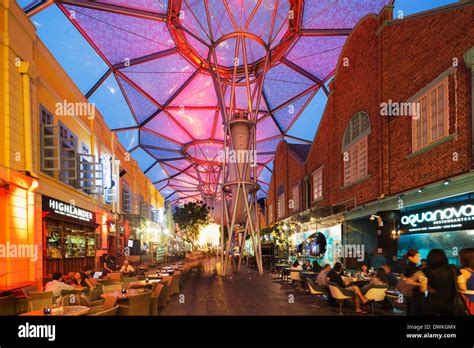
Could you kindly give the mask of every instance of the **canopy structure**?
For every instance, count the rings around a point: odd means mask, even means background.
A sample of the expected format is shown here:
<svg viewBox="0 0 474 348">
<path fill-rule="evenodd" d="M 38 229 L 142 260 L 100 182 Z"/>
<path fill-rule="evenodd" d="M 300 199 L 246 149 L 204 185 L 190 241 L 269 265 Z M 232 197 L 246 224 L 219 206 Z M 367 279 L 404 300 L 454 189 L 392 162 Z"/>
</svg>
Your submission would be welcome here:
<svg viewBox="0 0 474 348">
<path fill-rule="evenodd" d="M 133 139 L 134 145 L 130 152 L 144 150 L 156 160 L 145 171 L 167 199 L 175 203 L 201 199 L 206 195 L 214 195 L 218 192 L 222 165 L 222 151 L 225 138 L 222 108 L 228 108 L 231 97 L 235 112 L 248 109 L 249 92 L 254 96 L 257 92 L 252 80 L 262 78 L 262 89 L 258 104 L 250 106 L 256 113 L 256 140 L 258 185 L 261 191 L 266 192 L 272 174 L 267 165 L 272 161 L 277 143 L 286 137 L 295 141 L 304 141 L 288 134 L 296 120 L 319 89 L 328 94 L 325 83 L 333 74 L 343 45 L 357 22 L 368 13 L 377 13 L 392 0 L 154 0 L 45 0 L 41 1 L 23 1 L 26 13 L 31 16 L 52 4 L 56 4 L 92 46 L 108 66 L 108 71 L 85 96 L 91 97 L 110 76 L 115 78 L 133 115 L 133 122 L 124 127 L 114 129 L 121 138 Z M 216 88 L 215 76 L 230 81 L 235 72 L 237 86 L 230 88 Z"/>
</svg>

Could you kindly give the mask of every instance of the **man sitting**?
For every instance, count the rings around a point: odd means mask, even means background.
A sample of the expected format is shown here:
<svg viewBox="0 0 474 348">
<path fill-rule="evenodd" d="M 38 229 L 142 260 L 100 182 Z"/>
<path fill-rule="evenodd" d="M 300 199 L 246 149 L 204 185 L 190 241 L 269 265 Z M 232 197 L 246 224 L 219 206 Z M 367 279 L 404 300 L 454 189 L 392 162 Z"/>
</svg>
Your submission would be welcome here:
<svg viewBox="0 0 474 348">
<path fill-rule="evenodd" d="M 130 265 L 128 260 L 125 260 L 121 269 L 120 270 L 121 273 L 125 275 L 130 275 L 135 273 L 135 269 Z"/>
<path fill-rule="evenodd" d="M 306 260 L 306 261 L 302 268 L 303 268 L 304 271 L 312 271 L 312 269 L 311 265 L 310 260 Z"/>
<path fill-rule="evenodd" d="M 47 283 L 45 287 L 45 292 L 52 292 L 53 294 L 53 301 L 54 303 L 59 304 L 61 297 L 62 291 L 65 290 L 74 290 L 75 288 L 74 286 L 66 284 L 63 281 L 63 277 L 62 273 L 58 272 L 57 272 L 52 275 L 53 280 Z"/>
</svg>

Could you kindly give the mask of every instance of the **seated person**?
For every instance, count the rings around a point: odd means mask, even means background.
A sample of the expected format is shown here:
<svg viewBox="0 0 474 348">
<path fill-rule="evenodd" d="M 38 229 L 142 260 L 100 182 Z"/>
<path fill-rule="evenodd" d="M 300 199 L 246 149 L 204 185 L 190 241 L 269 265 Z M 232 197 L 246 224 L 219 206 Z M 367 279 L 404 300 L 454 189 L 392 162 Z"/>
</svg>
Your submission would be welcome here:
<svg viewBox="0 0 474 348">
<path fill-rule="evenodd" d="M 323 287 L 327 287 L 328 283 L 328 274 L 331 270 L 331 266 L 329 264 L 325 264 L 325 265 L 319 273 L 316 279 L 316 281 L 317 285 Z"/>
<path fill-rule="evenodd" d="M 77 272 L 74 274 L 73 281 L 73 285 L 78 287 L 87 288 L 93 288 L 92 284 L 89 281 L 85 273 L 81 272 Z"/>
<path fill-rule="evenodd" d="M 312 271 L 316 273 L 320 272 L 323 269 L 315 259 L 312 264 Z"/>
<path fill-rule="evenodd" d="M 290 269 L 293 270 L 301 270 L 303 269 L 301 265 L 299 264 L 298 260 L 295 260 L 293 264 Z"/>
<path fill-rule="evenodd" d="M 124 274 L 125 275 L 129 275 L 135 273 L 135 269 L 130 265 L 128 260 L 125 260 L 122 267 L 121 266 L 120 272 Z"/>
<path fill-rule="evenodd" d="M 53 302 L 58 303 L 61 297 L 62 291 L 65 290 L 74 290 L 75 288 L 74 286 L 66 284 L 63 281 L 63 277 L 62 273 L 58 272 L 52 274 L 52 276 L 53 280 L 47 283 L 44 290 L 46 292 L 52 292 L 53 294 Z"/>
<path fill-rule="evenodd" d="M 361 269 L 360 274 L 362 278 L 368 278 L 370 275 L 369 269 L 367 264 L 365 263 L 363 263 L 361 267 Z"/>
<path fill-rule="evenodd" d="M 328 274 L 329 281 L 336 284 L 343 290 L 347 290 L 352 293 L 356 310 L 356 313 L 360 314 L 368 312 L 362 310 L 360 306 L 360 301 L 365 305 L 368 301 L 362 293 L 358 286 L 350 285 L 350 282 L 348 280 L 344 281 L 341 276 L 342 270 L 342 266 L 340 263 L 336 263 L 334 267 Z M 349 296 L 349 294 L 346 295 Z"/>
<path fill-rule="evenodd" d="M 91 265 L 87 265 L 83 267 L 83 271 L 81 272 L 86 278 L 87 279 L 92 278 L 94 274 L 93 269 Z"/>
<path fill-rule="evenodd" d="M 306 260 L 305 264 L 302 267 L 303 270 L 307 271 L 311 271 L 312 269 L 311 265 L 310 260 Z"/>
<path fill-rule="evenodd" d="M 396 276 L 392 271 L 390 266 L 388 264 L 384 264 L 386 265 L 383 265 L 383 269 L 385 270 L 387 278 L 387 282 L 388 286 L 390 289 L 394 289 L 396 286 L 398 282 L 398 280 Z"/>
<path fill-rule="evenodd" d="M 377 286 L 383 286 L 388 287 L 388 285 L 387 274 L 384 268 L 379 268 L 377 271 L 376 275 L 370 281 L 367 285 L 363 287 L 362 291 L 364 294 L 371 288 Z"/>
</svg>

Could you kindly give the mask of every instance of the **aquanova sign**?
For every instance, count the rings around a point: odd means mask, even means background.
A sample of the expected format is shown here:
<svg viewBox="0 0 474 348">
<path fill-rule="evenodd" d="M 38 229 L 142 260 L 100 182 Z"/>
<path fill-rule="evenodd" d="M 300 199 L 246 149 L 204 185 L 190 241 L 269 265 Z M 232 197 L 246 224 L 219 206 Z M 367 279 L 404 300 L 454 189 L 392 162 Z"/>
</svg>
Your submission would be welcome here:
<svg viewBox="0 0 474 348">
<path fill-rule="evenodd" d="M 401 215 L 400 218 L 400 229 L 409 232 L 415 232 L 446 231 L 459 230 L 474 229 L 474 203 L 470 202 L 464 202 L 462 203 L 458 203 L 433 207 L 428 209 L 412 211 Z"/>
</svg>

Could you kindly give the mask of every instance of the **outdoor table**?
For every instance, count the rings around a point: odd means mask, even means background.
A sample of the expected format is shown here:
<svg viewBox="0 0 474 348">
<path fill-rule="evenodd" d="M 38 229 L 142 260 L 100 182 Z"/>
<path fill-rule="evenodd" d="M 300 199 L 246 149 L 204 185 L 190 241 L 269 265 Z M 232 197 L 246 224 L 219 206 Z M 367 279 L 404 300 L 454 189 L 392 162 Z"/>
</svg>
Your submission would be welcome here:
<svg viewBox="0 0 474 348">
<path fill-rule="evenodd" d="M 38 310 L 25 313 L 20 316 L 79 316 L 87 314 L 90 310 L 90 308 L 85 306 L 65 306 L 60 309 L 61 310 L 55 310 L 54 308 L 50 314 L 45 314 L 43 309 Z"/>
<path fill-rule="evenodd" d="M 137 288 L 152 287 L 152 284 L 161 282 L 161 279 L 152 279 L 154 280 L 149 280 L 147 284 L 146 280 L 141 280 L 128 283 L 128 287 L 131 289 Z"/>
<path fill-rule="evenodd" d="M 150 291 L 145 289 L 142 288 L 138 289 L 130 289 L 125 293 L 120 292 L 122 291 L 117 291 L 105 293 L 104 293 L 100 296 L 105 299 L 105 298 L 110 297 L 116 297 L 118 301 L 123 300 L 128 300 L 128 298 L 134 296 L 147 292 L 149 292 Z"/>
</svg>

